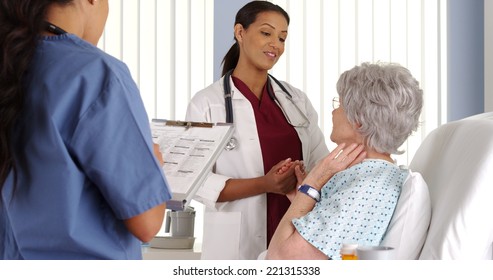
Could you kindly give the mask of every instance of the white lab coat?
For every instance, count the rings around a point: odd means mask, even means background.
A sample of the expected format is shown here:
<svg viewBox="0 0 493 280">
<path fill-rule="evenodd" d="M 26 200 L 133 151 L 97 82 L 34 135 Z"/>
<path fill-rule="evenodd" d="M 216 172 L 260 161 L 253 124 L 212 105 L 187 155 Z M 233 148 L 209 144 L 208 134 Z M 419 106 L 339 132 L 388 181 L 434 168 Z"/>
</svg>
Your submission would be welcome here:
<svg viewBox="0 0 493 280">
<path fill-rule="evenodd" d="M 195 199 L 207 205 L 204 221 L 204 231 L 202 253 L 202 259 L 257 259 L 258 255 L 266 249 L 266 195 L 264 194 L 229 202 L 217 203 L 217 199 L 227 180 L 231 178 L 251 178 L 265 175 L 254 113 L 251 104 L 235 86 L 230 78 L 235 129 L 233 137 L 237 139 L 237 147 L 232 150 L 224 150 L 217 161 L 213 171 L 198 191 Z M 284 86 L 292 96 L 293 102 L 289 100 L 287 96 L 275 82 L 271 80 L 272 87 L 284 113 L 294 126 L 302 143 L 303 160 L 308 170 L 312 168 L 316 162 L 328 154 L 328 150 L 322 133 L 318 125 L 318 116 L 306 94 L 284 82 Z M 226 122 L 226 116 L 223 86 L 223 78 L 194 95 L 188 107 L 186 117 L 187 121 L 222 123 Z"/>
</svg>

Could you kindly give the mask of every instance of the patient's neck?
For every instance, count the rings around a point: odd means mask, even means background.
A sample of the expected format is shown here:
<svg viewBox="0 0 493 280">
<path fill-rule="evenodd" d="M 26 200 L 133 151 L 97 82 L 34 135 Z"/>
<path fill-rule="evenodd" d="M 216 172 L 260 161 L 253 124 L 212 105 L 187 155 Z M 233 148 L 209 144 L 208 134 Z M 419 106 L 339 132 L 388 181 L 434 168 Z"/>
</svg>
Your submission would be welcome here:
<svg viewBox="0 0 493 280">
<path fill-rule="evenodd" d="M 387 161 L 391 163 L 395 163 L 395 161 L 391 158 L 390 154 L 376 152 L 375 150 L 366 148 L 367 155 L 366 159 L 378 159 Z"/>
</svg>

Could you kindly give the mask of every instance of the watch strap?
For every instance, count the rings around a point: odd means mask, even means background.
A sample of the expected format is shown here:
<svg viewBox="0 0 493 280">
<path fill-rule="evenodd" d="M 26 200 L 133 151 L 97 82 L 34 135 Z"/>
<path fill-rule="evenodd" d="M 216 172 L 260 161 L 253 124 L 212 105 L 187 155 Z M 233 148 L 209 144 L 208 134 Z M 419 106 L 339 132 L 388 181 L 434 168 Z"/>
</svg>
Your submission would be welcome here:
<svg viewBox="0 0 493 280">
<path fill-rule="evenodd" d="M 321 201 L 320 200 L 321 195 L 320 191 L 317 190 L 309 185 L 305 184 L 298 186 L 298 191 L 303 193 L 307 195 L 313 199 L 317 202 Z"/>
</svg>

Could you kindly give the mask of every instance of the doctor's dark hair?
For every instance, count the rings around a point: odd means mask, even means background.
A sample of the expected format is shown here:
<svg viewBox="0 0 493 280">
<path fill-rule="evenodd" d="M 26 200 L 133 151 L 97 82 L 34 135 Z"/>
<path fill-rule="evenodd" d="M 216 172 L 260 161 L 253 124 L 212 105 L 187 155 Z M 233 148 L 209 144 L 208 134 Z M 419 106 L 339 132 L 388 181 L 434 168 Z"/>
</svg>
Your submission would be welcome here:
<svg viewBox="0 0 493 280">
<path fill-rule="evenodd" d="M 395 63 L 364 63 L 343 73 L 337 83 L 337 89 L 343 109 L 349 122 L 356 127 L 364 138 L 367 146 L 372 148 L 381 153 L 396 154 L 402 154 L 399 148 L 419 125 L 419 119 L 423 104 L 423 92 L 417 80 L 413 77 L 408 69 Z"/>
<path fill-rule="evenodd" d="M 234 25 L 238 24 L 242 25 L 244 29 L 248 29 L 251 24 L 256 21 L 258 14 L 265 12 L 275 12 L 279 13 L 284 16 L 289 26 L 290 19 L 289 16 L 285 10 L 279 6 L 270 2 L 266 1 L 253 1 L 248 3 L 244 6 L 237 12 Z M 229 50 L 223 59 L 222 64 L 223 64 L 222 75 L 223 76 L 230 70 L 234 69 L 238 63 L 240 52 L 238 43 L 234 37 L 235 42 Z"/>
<path fill-rule="evenodd" d="M 37 43 L 38 38 L 45 25 L 44 21 L 48 7 L 53 4 L 64 5 L 71 3 L 74 0 L 0 0 L 0 191 L 11 169 L 15 170 L 15 165 L 12 153 L 11 144 L 11 136 L 13 127 L 16 120 L 20 114 L 22 109 L 25 91 L 24 78 L 29 68 Z"/>
</svg>

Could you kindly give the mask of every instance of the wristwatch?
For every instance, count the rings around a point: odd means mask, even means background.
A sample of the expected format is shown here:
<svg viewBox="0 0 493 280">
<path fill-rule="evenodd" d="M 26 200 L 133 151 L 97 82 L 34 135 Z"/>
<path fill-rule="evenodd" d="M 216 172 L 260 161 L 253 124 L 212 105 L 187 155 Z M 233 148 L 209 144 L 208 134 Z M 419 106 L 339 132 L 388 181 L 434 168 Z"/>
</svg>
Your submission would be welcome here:
<svg viewBox="0 0 493 280">
<path fill-rule="evenodd" d="M 317 202 L 321 201 L 320 200 L 321 192 L 312 187 L 306 184 L 305 184 L 298 186 L 298 191 L 303 193 L 307 195 L 313 199 Z"/>
</svg>

